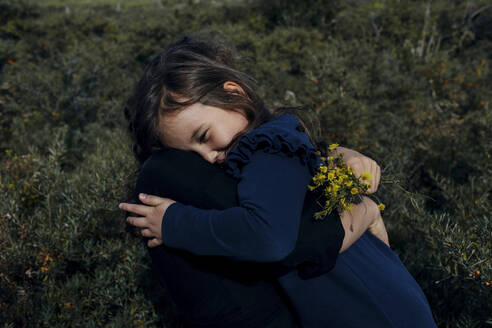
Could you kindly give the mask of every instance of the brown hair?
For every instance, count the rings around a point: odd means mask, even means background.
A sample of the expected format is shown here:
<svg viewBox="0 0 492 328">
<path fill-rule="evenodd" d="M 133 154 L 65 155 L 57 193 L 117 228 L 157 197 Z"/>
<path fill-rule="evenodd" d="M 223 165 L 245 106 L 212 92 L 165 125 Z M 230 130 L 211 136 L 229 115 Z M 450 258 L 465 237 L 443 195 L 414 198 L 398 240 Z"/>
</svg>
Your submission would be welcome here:
<svg viewBox="0 0 492 328">
<path fill-rule="evenodd" d="M 256 84 L 254 79 L 248 75 L 235 69 L 234 54 L 233 50 L 222 41 L 197 35 L 190 35 L 182 38 L 168 47 L 151 61 L 145 69 L 125 107 L 125 115 L 129 123 L 129 131 L 133 138 L 133 153 L 141 165 L 155 150 L 164 147 L 160 141 L 158 123 L 160 114 L 173 112 L 197 102 L 207 105 L 215 106 L 227 110 L 241 110 L 249 121 L 248 130 L 253 129 L 263 123 L 272 119 L 274 115 L 267 109 L 256 91 Z M 223 85 L 228 80 L 236 83 L 243 89 L 244 94 L 233 93 L 224 90 Z"/>
</svg>

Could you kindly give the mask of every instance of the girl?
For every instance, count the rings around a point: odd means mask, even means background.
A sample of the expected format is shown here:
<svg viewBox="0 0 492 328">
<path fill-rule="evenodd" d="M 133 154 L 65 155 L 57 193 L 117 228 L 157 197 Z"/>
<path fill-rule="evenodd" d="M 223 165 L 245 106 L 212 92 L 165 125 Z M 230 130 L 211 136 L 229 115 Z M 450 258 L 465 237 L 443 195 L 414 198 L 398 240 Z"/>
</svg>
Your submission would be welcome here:
<svg viewBox="0 0 492 328">
<path fill-rule="evenodd" d="M 120 208 L 144 216 L 139 218 L 129 218 L 129 223 L 142 228 L 142 235 L 151 239 L 148 246 L 155 246 L 163 242 L 167 246 L 186 250 L 195 254 L 221 256 L 237 260 L 273 262 L 282 260 L 293 250 L 298 236 L 299 220 L 305 202 L 315 201 L 305 191 L 319 163 L 319 156 L 297 118 L 289 114 L 273 115 L 265 107 L 251 86 L 250 78 L 231 67 L 229 53 L 213 42 L 194 38 L 185 38 L 170 47 L 149 65 L 138 87 L 147 87 L 152 97 L 140 99 L 133 113 L 127 112 L 138 145 L 143 146 L 136 150 L 142 160 L 152 152 L 152 147 L 160 143 L 165 146 L 195 152 L 211 163 L 221 164 L 230 175 L 239 180 L 237 190 L 239 206 L 223 210 L 206 210 L 179 203 L 167 198 L 144 196 L 140 200 L 152 206 L 121 204 Z M 435 327 L 428 304 L 420 288 L 388 245 L 386 230 L 374 203 L 364 197 L 362 202 L 352 211 L 342 213 L 341 218 L 346 233 L 341 249 L 346 251 L 339 255 L 336 266 L 332 271 L 311 279 L 302 279 L 295 270 L 279 275 L 278 280 L 300 319 L 303 327 L 418 327 Z M 144 143 L 139 125 L 143 119 L 154 124 L 144 124 L 155 140 Z M 357 221 L 352 214 L 365 210 L 367 215 L 360 215 Z M 379 178 L 377 172 L 371 188 L 376 188 Z"/>
</svg>

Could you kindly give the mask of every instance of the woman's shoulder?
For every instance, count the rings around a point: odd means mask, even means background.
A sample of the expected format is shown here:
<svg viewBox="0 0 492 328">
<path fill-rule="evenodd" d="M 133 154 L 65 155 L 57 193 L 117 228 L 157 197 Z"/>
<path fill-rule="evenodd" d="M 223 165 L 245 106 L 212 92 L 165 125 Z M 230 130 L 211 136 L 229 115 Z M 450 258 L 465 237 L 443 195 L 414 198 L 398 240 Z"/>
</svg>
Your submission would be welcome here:
<svg viewBox="0 0 492 328">
<path fill-rule="evenodd" d="M 184 165 L 186 167 L 193 166 L 194 164 L 204 162 L 203 165 L 212 165 L 202 159 L 197 153 L 191 152 L 166 147 L 155 151 L 152 154 L 143 164 L 140 171 L 143 172 L 150 172 L 168 170 L 173 170 L 177 169 L 182 170 Z"/>
<path fill-rule="evenodd" d="M 319 163 L 319 157 L 307 134 L 303 132 L 302 126 L 300 122 L 294 115 L 288 114 L 281 114 L 272 120 L 261 125 L 245 134 L 240 138 L 236 147 L 227 155 L 226 168 L 227 172 L 233 176 L 239 179 L 242 167 L 249 162 L 255 152 L 261 150 L 268 153 L 277 154 L 281 156 L 298 157 L 302 164 L 307 165 L 313 175 Z"/>
<path fill-rule="evenodd" d="M 156 185 L 164 183 L 178 185 L 186 185 L 186 181 L 196 181 L 196 172 L 200 172 L 206 176 L 214 176 L 224 171 L 204 160 L 201 156 L 194 152 L 186 151 L 170 148 L 163 148 L 153 152 L 151 156 L 146 160 L 139 171 L 138 181 L 143 180 Z"/>
</svg>

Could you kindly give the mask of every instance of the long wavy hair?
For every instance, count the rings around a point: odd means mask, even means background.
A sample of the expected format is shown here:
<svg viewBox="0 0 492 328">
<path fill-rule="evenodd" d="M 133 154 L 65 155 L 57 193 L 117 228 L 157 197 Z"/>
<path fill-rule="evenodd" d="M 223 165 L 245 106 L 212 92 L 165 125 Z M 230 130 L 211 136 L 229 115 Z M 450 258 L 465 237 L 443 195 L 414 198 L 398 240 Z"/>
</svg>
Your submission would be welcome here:
<svg viewBox="0 0 492 328">
<path fill-rule="evenodd" d="M 137 83 L 131 96 L 127 101 L 124 110 L 125 116 L 129 123 L 128 128 L 133 140 L 133 152 L 140 165 L 156 150 L 165 146 L 161 143 L 159 128 L 159 115 L 176 111 L 197 102 L 221 108 L 227 110 L 241 110 L 249 122 L 247 130 L 252 129 L 274 117 L 273 113 L 267 109 L 256 91 L 256 82 L 252 77 L 236 69 L 234 61 L 236 57 L 232 47 L 228 46 L 225 42 L 197 35 L 187 35 L 169 46 L 154 58 L 146 67 L 141 78 Z M 233 93 L 224 90 L 223 86 L 226 81 L 231 81 L 236 83 L 244 90 L 244 94 Z"/>
</svg>

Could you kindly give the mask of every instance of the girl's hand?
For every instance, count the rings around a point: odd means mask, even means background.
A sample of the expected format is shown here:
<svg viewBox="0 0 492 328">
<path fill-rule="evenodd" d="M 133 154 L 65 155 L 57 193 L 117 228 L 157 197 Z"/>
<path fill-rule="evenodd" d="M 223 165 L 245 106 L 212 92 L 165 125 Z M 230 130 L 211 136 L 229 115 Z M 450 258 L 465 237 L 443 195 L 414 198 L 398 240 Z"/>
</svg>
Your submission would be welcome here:
<svg viewBox="0 0 492 328">
<path fill-rule="evenodd" d="M 343 154 L 343 159 L 346 164 L 351 168 L 355 175 L 358 179 L 366 171 L 370 173 L 371 177 L 369 180 L 370 187 L 367 192 L 369 194 L 376 192 L 379 184 L 381 174 L 381 170 L 379 166 L 375 161 L 368 157 L 354 150 L 342 147 L 338 147 L 333 151 L 337 154 Z"/>
<path fill-rule="evenodd" d="M 141 233 L 143 237 L 153 238 L 146 243 L 150 247 L 155 247 L 162 244 L 162 220 L 167 208 L 172 204 L 176 202 L 172 199 L 143 194 L 141 193 L 139 196 L 140 201 L 147 205 L 143 205 L 124 203 L 119 204 L 120 209 L 140 215 L 140 217 L 128 217 L 127 222 L 133 226 L 141 228 Z"/>
</svg>

